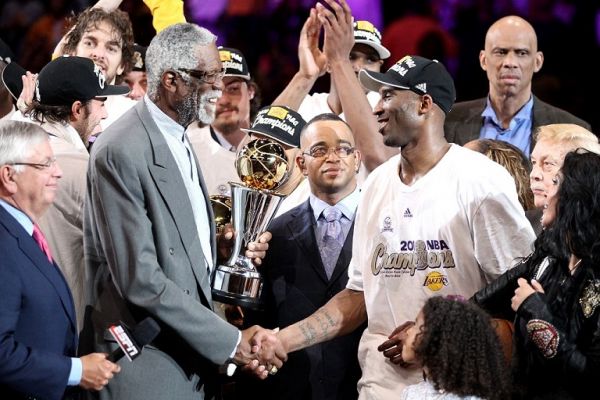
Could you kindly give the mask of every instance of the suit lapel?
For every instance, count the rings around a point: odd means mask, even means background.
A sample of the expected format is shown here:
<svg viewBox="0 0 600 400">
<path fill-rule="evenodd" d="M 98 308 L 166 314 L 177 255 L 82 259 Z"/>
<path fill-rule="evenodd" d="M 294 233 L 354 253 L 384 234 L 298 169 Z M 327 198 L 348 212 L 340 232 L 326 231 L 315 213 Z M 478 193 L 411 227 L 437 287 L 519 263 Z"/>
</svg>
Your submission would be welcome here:
<svg viewBox="0 0 600 400">
<path fill-rule="evenodd" d="M 0 219 L 6 227 L 9 232 L 17 239 L 19 249 L 31 262 L 35 267 L 51 284 L 58 294 L 66 314 L 67 314 L 73 328 L 73 332 L 77 332 L 76 325 L 75 312 L 73 300 L 69 287 L 64 277 L 56 264 L 51 264 L 45 255 L 34 240 L 10 214 L 0 205 Z"/>
<path fill-rule="evenodd" d="M 457 143 L 465 143 L 472 140 L 477 139 L 480 137 L 482 125 L 483 125 L 483 118 L 481 115 L 484 109 L 486 104 L 486 98 L 483 98 L 481 104 L 477 104 L 477 107 L 473 107 L 471 110 L 471 114 L 466 118 L 463 124 L 459 124 L 458 126 L 460 130 L 457 132 L 457 136 L 461 136 L 463 139 Z"/>
<path fill-rule="evenodd" d="M 316 222 L 314 218 L 312 209 L 308 200 L 297 208 L 295 213 L 288 224 L 292 237 L 297 243 L 302 253 L 304 253 L 310 266 L 321 280 L 326 283 L 329 281 L 325 273 L 315 234 L 315 228 Z"/>
<path fill-rule="evenodd" d="M 179 169 L 166 142 L 142 101 L 136 108 L 140 119 L 146 130 L 149 138 L 154 160 L 153 164 L 149 166 L 149 170 L 160 193 L 165 200 L 165 204 L 174 221 L 194 274 L 204 295 L 207 305 L 211 307 L 210 284 L 209 277 L 204 264 L 197 261 L 202 260 L 206 261 L 200 244 L 194 219 L 189 217 L 193 212 Z M 185 191 L 182 196 L 182 187 Z M 211 226 L 211 238 L 213 236 Z"/>
</svg>

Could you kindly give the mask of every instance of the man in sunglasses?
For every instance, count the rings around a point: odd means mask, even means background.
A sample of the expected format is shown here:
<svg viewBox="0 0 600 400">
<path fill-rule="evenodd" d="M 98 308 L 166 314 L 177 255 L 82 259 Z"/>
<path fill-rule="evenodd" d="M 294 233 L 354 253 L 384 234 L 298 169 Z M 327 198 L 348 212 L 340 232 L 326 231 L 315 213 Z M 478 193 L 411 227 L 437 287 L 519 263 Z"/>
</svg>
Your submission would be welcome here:
<svg viewBox="0 0 600 400">
<path fill-rule="evenodd" d="M 109 352 L 117 347 L 104 337 L 106 328 L 117 320 L 131 326 L 151 315 L 161 326 L 161 333 L 133 363 L 124 363 L 119 379 L 110 382 L 109 390 L 99 394 L 104 399 L 213 399 L 218 389 L 217 366 L 232 362 L 242 366 L 247 364 L 261 377 L 266 377 L 266 370 L 257 363 L 279 368 L 287 357 L 277 348 L 254 354 L 249 343 L 255 332 L 264 331 L 273 345 L 278 342 L 272 333 L 256 326 L 242 331 L 220 318 L 213 310 L 211 288 L 212 274 L 217 264 L 217 254 L 225 259 L 232 235 L 231 231 L 216 237 L 211 208 L 200 168 L 184 130 L 194 122 L 212 124 L 217 102 L 223 89 L 223 69 L 213 33 L 194 24 L 184 23 L 169 26 L 154 37 L 146 52 L 148 87 L 147 96 L 105 131 L 94 144 L 89 165 L 84 227 L 86 243 L 86 271 L 92 308 L 84 320 L 84 329 L 94 333 L 91 343 L 82 339 L 82 346 Z M 246 256 L 259 263 L 265 254 L 270 236 L 268 232 L 247 247 Z"/>
</svg>

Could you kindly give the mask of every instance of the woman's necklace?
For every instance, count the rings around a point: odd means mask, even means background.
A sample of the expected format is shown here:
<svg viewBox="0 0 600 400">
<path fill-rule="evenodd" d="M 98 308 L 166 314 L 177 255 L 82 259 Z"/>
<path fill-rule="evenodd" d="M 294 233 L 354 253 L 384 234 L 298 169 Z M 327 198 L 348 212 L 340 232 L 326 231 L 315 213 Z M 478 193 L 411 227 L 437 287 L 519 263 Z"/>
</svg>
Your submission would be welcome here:
<svg viewBox="0 0 600 400">
<path fill-rule="evenodd" d="M 583 259 L 579 259 L 572 267 L 569 267 L 569 270 L 572 275 L 576 269 L 577 269 L 580 264 L 582 260 Z"/>
</svg>

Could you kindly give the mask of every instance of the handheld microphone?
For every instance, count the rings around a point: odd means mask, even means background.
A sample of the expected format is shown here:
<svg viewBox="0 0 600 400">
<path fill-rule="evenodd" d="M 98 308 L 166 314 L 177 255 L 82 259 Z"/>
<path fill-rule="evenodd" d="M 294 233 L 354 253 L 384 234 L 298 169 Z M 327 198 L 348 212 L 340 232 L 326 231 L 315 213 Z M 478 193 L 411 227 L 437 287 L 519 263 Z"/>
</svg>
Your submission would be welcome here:
<svg viewBox="0 0 600 400">
<path fill-rule="evenodd" d="M 116 362 L 125 355 L 128 359 L 131 362 L 141 354 L 142 348 L 153 340 L 157 336 L 161 329 L 157 322 L 152 317 L 147 317 L 138 324 L 131 333 L 123 324 L 115 325 L 107 328 L 120 347 L 113 352 L 106 358 L 112 362 Z"/>
</svg>

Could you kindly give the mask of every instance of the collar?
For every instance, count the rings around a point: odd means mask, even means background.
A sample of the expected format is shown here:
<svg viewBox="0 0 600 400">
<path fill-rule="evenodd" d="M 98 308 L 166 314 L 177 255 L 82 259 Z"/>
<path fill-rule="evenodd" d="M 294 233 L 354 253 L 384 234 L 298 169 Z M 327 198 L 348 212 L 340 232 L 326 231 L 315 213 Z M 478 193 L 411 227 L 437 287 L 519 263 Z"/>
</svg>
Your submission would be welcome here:
<svg viewBox="0 0 600 400">
<path fill-rule="evenodd" d="M 167 115 L 157 106 L 152 102 L 146 94 L 143 99 L 149 111 L 149 112 L 161 133 L 170 135 L 176 138 L 181 141 L 182 136 L 184 135 L 185 129 L 184 127 L 177 123 L 171 118 Z"/>
<path fill-rule="evenodd" d="M 1 199 L 0 200 L 0 204 L 12 217 L 16 219 L 18 223 L 22 226 L 29 235 L 33 235 L 33 223 L 29 217 L 22 211 Z"/>
<path fill-rule="evenodd" d="M 221 146 L 225 149 L 232 152 L 236 152 L 236 147 L 232 144 L 216 129 L 211 125 L 211 132 L 215 134 L 214 135 Z"/>
<path fill-rule="evenodd" d="M 513 128 L 512 127 L 513 123 L 519 122 L 525 120 L 531 120 L 531 113 L 533 106 L 533 96 L 531 96 L 529 100 L 520 109 L 511 120 L 509 129 Z M 501 127 L 501 123 L 499 122 L 488 95 L 486 102 L 486 106 L 481 115 L 485 118 L 491 120 L 496 126 Z"/>
<path fill-rule="evenodd" d="M 335 204 L 335 207 L 339 209 L 342 213 L 348 220 L 352 221 L 354 217 L 360 198 L 360 190 L 357 186 L 353 192 Z M 312 208 L 315 219 L 316 221 L 320 217 L 324 209 L 331 206 L 329 204 L 318 198 L 311 192 L 309 199 L 310 204 Z"/>
</svg>

